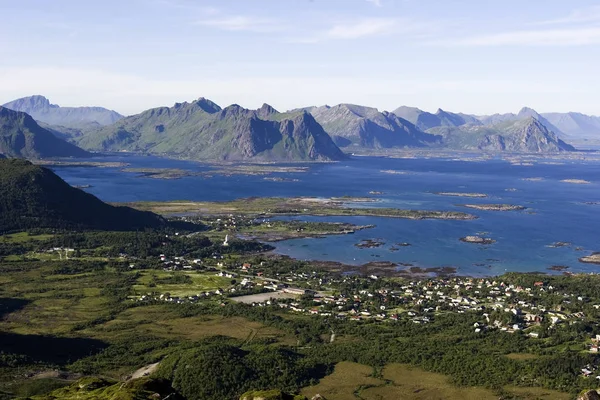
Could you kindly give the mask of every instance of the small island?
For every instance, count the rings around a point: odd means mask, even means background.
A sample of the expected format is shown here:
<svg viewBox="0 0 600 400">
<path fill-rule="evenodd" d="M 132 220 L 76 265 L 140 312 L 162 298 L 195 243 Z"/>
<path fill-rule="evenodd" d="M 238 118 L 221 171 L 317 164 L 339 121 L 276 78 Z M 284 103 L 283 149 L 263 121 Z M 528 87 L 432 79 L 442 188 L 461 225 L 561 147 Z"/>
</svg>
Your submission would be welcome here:
<svg viewBox="0 0 600 400">
<path fill-rule="evenodd" d="M 490 211 L 521 211 L 526 209 L 526 207 L 518 205 L 504 204 L 464 204 L 463 207 L 481 210 Z"/>
<path fill-rule="evenodd" d="M 532 177 L 530 178 L 522 178 L 521 180 L 526 181 L 537 182 L 542 181 L 545 179 L 541 177 Z"/>
<path fill-rule="evenodd" d="M 139 177 L 147 178 L 158 179 L 172 180 L 190 176 L 197 176 L 202 174 L 200 173 L 181 169 L 171 168 L 125 168 L 120 171 L 130 173 L 135 173 L 139 174 Z"/>
<path fill-rule="evenodd" d="M 382 246 L 386 243 L 378 239 L 366 239 L 354 245 L 355 247 L 363 249 L 366 248 L 377 248 Z"/>
<path fill-rule="evenodd" d="M 560 272 L 563 272 L 569 269 L 569 267 L 568 266 L 556 265 L 555 265 L 550 267 L 549 266 L 548 270 Z"/>
<path fill-rule="evenodd" d="M 444 196 L 458 197 L 479 198 L 487 198 L 488 196 L 487 194 L 479 193 L 473 193 L 453 192 L 434 192 L 433 194 Z"/>
<path fill-rule="evenodd" d="M 560 241 L 551 244 L 545 247 L 554 248 L 556 248 L 567 247 L 572 245 L 572 243 L 566 242 L 560 242 Z"/>
<path fill-rule="evenodd" d="M 465 236 L 467 237 L 460 238 L 460 241 L 467 243 L 480 244 L 492 244 L 496 242 L 494 239 L 481 237 L 479 236 Z"/>
<path fill-rule="evenodd" d="M 273 177 L 264 177 L 263 180 L 275 182 L 297 182 L 301 181 L 299 179 L 291 178 Z"/>
<path fill-rule="evenodd" d="M 579 258 L 579 261 L 583 263 L 588 263 L 600 265 L 600 252 L 596 252 L 592 254 L 591 255 Z"/>
<path fill-rule="evenodd" d="M 591 184 L 592 182 L 586 180 L 580 179 L 565 179 L 560 181 L 564 183 L 579 184 Z"/>
</svg>

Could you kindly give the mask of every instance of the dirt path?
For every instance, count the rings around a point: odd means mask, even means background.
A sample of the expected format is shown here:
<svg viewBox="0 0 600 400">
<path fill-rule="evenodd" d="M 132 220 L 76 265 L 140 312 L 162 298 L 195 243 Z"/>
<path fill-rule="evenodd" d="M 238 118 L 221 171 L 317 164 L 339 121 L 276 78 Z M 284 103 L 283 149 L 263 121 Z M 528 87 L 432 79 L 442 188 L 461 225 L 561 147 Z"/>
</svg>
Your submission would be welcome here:
<svg viewBox="0 0 600 400">
<path fill-rule="evenodd" d="M 156 371 L 159 365 L 158 361 L 157 363 L 151 364 L 141 368 L 132 373 L 128 380 L 136 379 L 147 376 L 151 374 Z"/>
</svg>

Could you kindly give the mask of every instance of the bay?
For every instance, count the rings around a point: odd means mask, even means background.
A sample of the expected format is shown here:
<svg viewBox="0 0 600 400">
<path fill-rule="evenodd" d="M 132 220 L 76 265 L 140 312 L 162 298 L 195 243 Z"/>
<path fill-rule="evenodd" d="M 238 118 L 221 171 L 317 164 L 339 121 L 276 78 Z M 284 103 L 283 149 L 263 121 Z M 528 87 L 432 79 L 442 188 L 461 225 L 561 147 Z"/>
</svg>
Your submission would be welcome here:
<svg viewBox="0 0 600 400">
<path fill-rule="evenodd" d="M 367 217 L 304 217 L 300 219 L 350 222 L 362 225 L 375 224 L 375 228 L 358 232 L 353 235 L 333 236 L 322 239 L 299 239 L 276 243 L 276 252 L 301 259 L 328 260 L 357 265 L 372 261 L 390 261 L 422 267 L 456 267 L 458 274 L 477 276 L 495 275 L 510 271 L 552 273 L 548 268 L 556 265 L 569 267 L 568 272 L 598 272 L 600 266 L 580 263 L 578 258 L 600 249 L 600 205 L 591 203 L 600 202 L 600 163 L 595 159 L 536 160 L 522 165 L 502 159 L 468 161 L 454 158 L 404 158 L 354 157 L 346 162 L 317 164 L 296 164 L 308 169 L 304 172 L 272 173 L 268 175 L 241 175 L 223 176 L 213 171 L 222 167 L 187 161 L 132 155 L 113 155 L 87 161 L 126 162 L 129 168 L 175 168 L 195 172 L 213 173 L 213 177 L 191 176 L 170 180 L 147 178 L 138 173 L 123 172 L 121 168 L 105 168 L 78 166 L 57 166 L 52 169 L 72 185 L 91 185 L 85 190 L 109 202 L 188 200 L 195 201 L 223 201 L 249 197 L 291 197 L 302 196 L 331 197 L 372 197 L 379 200 L 366 206 L 465 211 L 476 215 L 480 218 L 472 221 L 413 220 Z M 467 209 L 460 205 L 467 204 L 503 203 L 526 206 L 528 210 L 504 212 Z M 497 243 L 485 246 L 460 242 L 461 237 L 477 234 L 493 238 Z M 463 192 L 488 194 L 488 198 L 473 198 L 442 196 L 435 192 Z M 379 239 L 385 243 L 382 247 L 367 249 L 357 248 L 354 244 L 367 239 Z M 588 184 L 565 183 L 564 179 L 579 179 L 592 182 Z M 566 242 L 571 244 L 563 247 L 549 247 L 556 242 Z M 264 180 L 265 177 L 285 178 L 285 181 Z M 404 247 L 395 246 L 403 241 L 412 245 Z M 372 196 L 370 191 L 383 192 Z"/>
</svg>

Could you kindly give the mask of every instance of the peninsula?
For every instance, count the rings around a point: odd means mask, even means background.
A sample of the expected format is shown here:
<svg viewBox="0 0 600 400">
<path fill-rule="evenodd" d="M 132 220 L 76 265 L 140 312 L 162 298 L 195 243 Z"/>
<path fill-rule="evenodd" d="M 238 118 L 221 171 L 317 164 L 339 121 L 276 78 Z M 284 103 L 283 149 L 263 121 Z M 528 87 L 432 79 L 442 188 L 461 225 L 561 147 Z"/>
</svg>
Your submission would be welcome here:
<svg viewBox="0 0 600 400">
<path fill-rule="evenodd" d="M 301 215 L 328 216 L 367 216 L 412 219 L 416 220 L 429 219 L 460 220 L 473 220 L 479 217 L 466 213 L 453 211 L 419 210 L 389 208 L 349 207 L 347 203 L 360 202 L 366 202 L 361 198 L 325 198 L 303 197 L 293 197 L 291 198 L 248 198 L 225 202 L 199 202 L 183 201 L 161 202 L 140 202 L 130 203 L 126 205 L 140 210 L 151 211 L 164 215 L 182 214 L 193 215 L 197 214 L 208 215 L 222 215 L 227 214 L 250 215 L 265 217 L 278 216 Z"/>
</svg>

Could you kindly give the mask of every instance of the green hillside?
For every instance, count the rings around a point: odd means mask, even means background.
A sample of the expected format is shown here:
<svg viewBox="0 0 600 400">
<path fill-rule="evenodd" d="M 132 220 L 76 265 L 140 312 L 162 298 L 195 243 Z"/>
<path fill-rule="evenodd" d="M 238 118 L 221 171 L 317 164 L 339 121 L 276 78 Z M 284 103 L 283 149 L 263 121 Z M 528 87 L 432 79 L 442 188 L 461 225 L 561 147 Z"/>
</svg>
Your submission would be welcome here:
<svg viewBox="0 0 600 400">
<path fill-rule="evenodd" d="M 142 212 L 126 207 L 114 207 L 79 189 L 73 188 L 50 170 L 33 164 L 25 160 L 11 159 L 1 159 L 0 164 L 0 231 L 4 231 L 33 228 L 81 228 L 115 230 L 132 230 L 163 226 L 167 223 L 161 216 L 148 212 Z"/>
<path fill-rule="evenodd" d="M 41 127 L 27 113 L 14 111 L 0 106 L 0 153 L 10 157 L 35 158 L 64 157 L 86 157 L 90 154 L 74 145 L 56 137 L 53 133 Z"/>
</svg>

